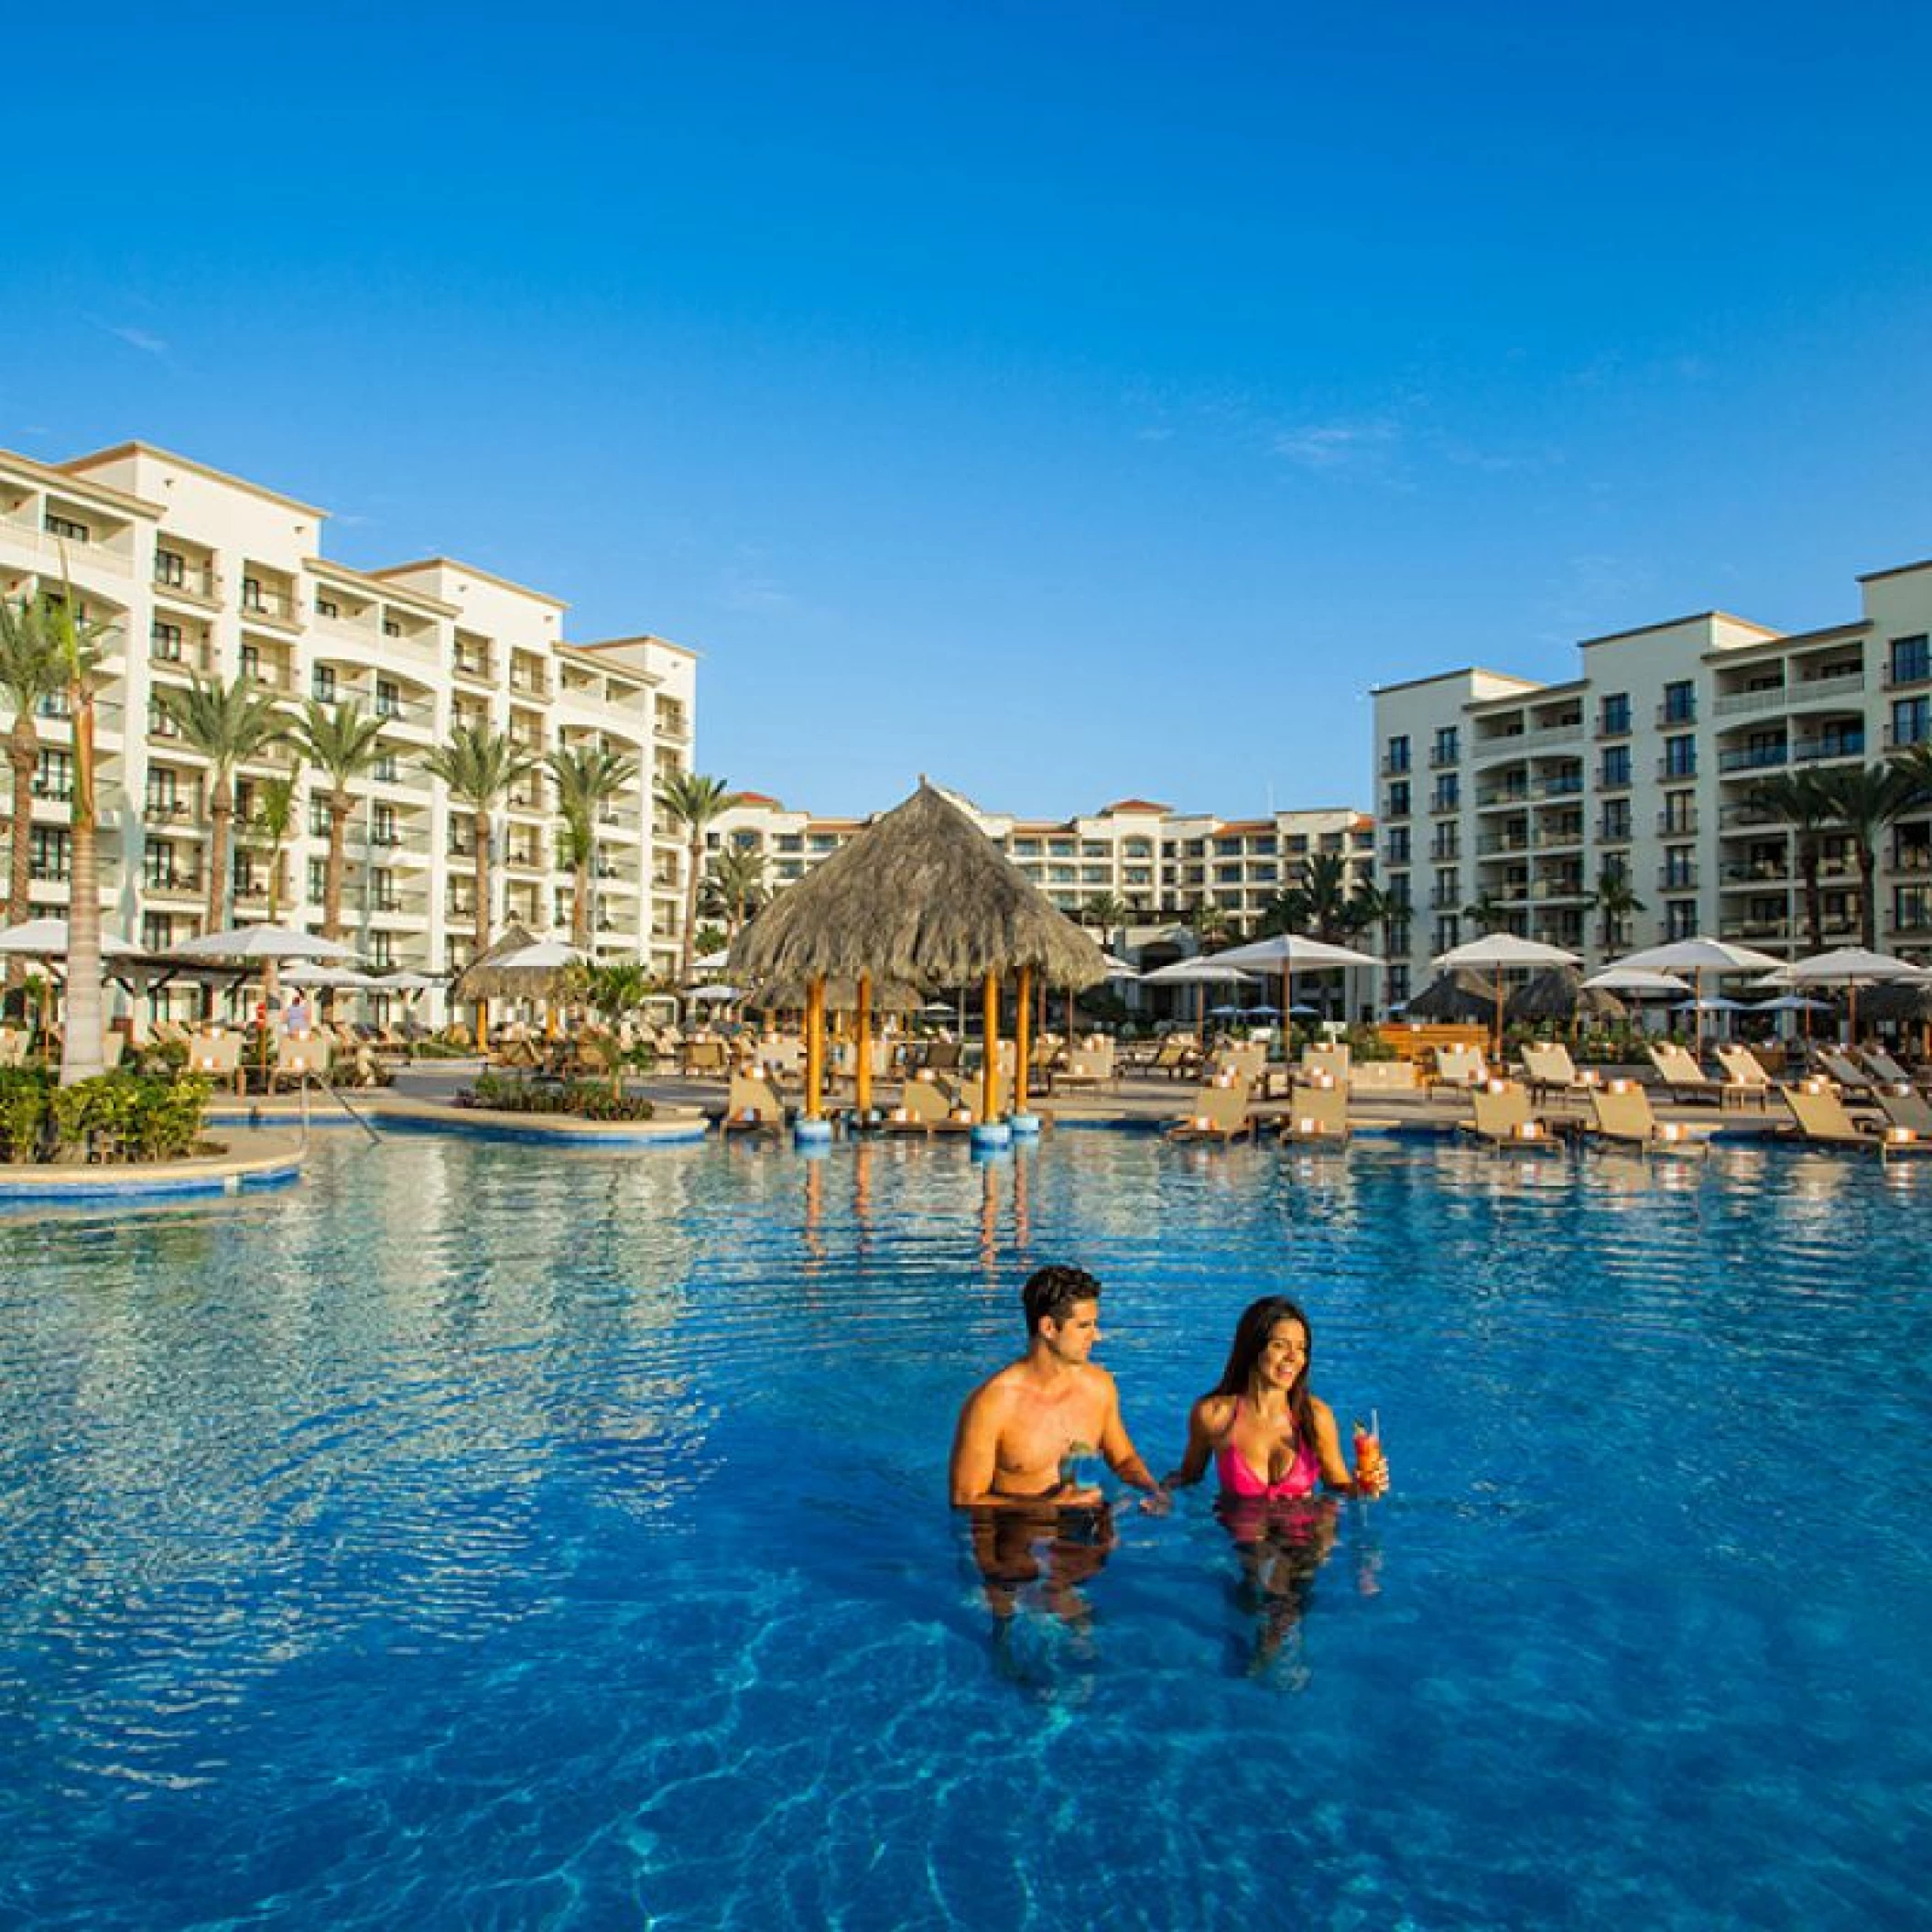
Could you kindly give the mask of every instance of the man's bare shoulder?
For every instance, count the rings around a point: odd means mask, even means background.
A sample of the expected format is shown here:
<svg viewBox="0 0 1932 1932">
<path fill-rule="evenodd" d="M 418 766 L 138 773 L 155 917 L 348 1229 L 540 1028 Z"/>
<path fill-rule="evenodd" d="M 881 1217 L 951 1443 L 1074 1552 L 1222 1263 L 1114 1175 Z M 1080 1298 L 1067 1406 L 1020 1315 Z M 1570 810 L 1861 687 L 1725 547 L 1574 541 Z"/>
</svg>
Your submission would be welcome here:
<svg viewBox="0 0 1932 1932">
<path fill-rule="evenodd" d="M 1026 1369 L 1026 1358 L 1020 1358 L 996 1371 L 974 1388 L 966 1398 L 963 1408 L 970 1411 L 981 1406 L 1004 1406 L 1008 1405 L 1024 1382 Z"/>
</svg>

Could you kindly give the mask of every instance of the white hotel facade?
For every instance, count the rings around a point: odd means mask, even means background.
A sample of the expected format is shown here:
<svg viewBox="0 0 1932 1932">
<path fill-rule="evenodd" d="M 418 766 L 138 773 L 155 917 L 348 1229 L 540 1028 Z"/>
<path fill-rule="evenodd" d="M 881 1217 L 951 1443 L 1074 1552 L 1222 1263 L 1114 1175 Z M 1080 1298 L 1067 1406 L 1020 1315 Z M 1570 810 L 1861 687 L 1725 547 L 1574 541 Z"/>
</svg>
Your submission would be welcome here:
<svg viewBox="0 0 1932 1932">
<path fill-rule="evenodd" d="M 1128 907 L 1130 933 L 1188 922 L 1210 905 L 1223 913 L 1232 927 L 1250 930 L 1275 896 L 1297 884 L 1305 861 L 1324 853 L 1342 860 L 1347 890 L 1371 879 L 1374 863 L 1374 822 L 1351 807 L 1286 810 L 1260 819 L 1225 820 L 1208 814 L 1184 814 L 1156 801 L 1129 798 L 1063 821 L 1025 819 L 984 809 L 957 791 L 945 792 L 1061 910 L 1075 914 L 1104 895 Z M 741 791 L 734 805 L 712 822 L 707 839 L 711 852 L 732 847 L 760 852 L 766 860 L 765 888 L 774 892 L 801 877 L 872 821 L 816 816 L 762 794 Z"/>
<path fill-rule="evenodd" d="M 385 720 L 381 760 L 354 793 L 342 905 L 348 935 L 367 965 L 441 973 L 468 962 L 474 927 L 472 814 L 421 769 L 420 757 L 461 724 L 493 727 L 535 751 L 596 743 L 634 759 L 639 774 L 601 824 L 593 918 L 596 953 L 675 970 L 683 910 L 683 835 L 653 816 L 655 776 L 691 765 L 696 699 L 694 654 L 652 635 L 574 644 L 563 635 L 566 603 L 444 556 L 360 572 L 321 556 L 324 511 L 138 441 L 52 466 L 0 451 L 0 596 L 58 588 L 67 570 L 86 615 L 111 625 L 97 723 L 103 919 L 147 950 L 160 952 L 201 930 L 207 891 L 209 767 L 175 735 L 155 700 L 197 673 L 223 683 L 242 675 L 296 711 L 307 697 L 353 704 Z M 550 787 L 539 771 L 522 781 L 495 819 L 491 928 L 515 918 L 540 932 L 568 933 L 571 879 L 556 863 L 557 826 Z M 51 707 L 37 722 L 42 747 L 30 839 L 36 912 L 65 907 L 71 754 L 68 722 Z M 278 917 L 287 924 L 320 925 L 327 780 L 305 774 Z M 266 850 L 238 837 L 230 909 L 237 921 L 267 915 Z M 263 779 L 288 769 L 287 752 L 244 764 L 236 775 L 238 833 Z"/>
<path fill-rule="evenodd" d="M 1714 612 L 1583 642 L 1581 677 L 1551 686 L 1472 668 L 1378 689 L 1373 693 L 1381 874 L 1386 889 L 1407 899 L 1413 916 L 1395 932 L 1388 997 L 1398 1001 L 1427 982 L 1429 959 L 1476 932 L 1466 906 L 1494 903 L 1514 930 L 1576 950 L 1589 960 L 1701 931 L 1789 958 L 1809 941 L 1790 833 L 1750 798 L 1768 776 L 1878 761 L 1894 748 L 1932 742 L 1932 562 L 1861 577 L 1861 614 L 1845 624 L 1793 635 Z M 1890 827 L 1879 852 L 1877 939 L 1881 949 L 1922 960 L 1932 950 L 1932 811 L 1922 809 Z M 1857 877 L 1850 839 L 1828 838 L 1823 870 L 1826 944 L 1858 943 Z M 1606 872 L 1621 874 L 1644 906 L 1608 934 L 1591 899 Z"/>
</svg>

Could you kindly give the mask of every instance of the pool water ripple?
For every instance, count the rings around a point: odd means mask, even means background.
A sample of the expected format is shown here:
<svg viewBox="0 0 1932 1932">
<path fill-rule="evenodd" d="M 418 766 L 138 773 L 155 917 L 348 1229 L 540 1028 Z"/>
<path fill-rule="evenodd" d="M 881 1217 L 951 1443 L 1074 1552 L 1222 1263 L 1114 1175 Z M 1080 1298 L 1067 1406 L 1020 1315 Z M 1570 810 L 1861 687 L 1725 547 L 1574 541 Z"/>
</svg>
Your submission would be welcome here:
<svg viewBox="0 0 1932 1932">
<path fill-rule="evenodd" d="M 990 1164 L 958 1147 L 688 1149 L 551 1160 L 434 1138 L 325 1144 L 301 1189 L 157 1213 L 0 1221 L 0 1920 L 51 1927 L 1177 1926 L 1281 1913 L 1331 1926 L 1910 1926 L 1919 1916 L 1916 1843 L 1932 1824 L 1927 1521 L 1927 1183 L 1854 1164 L 1738 1149 L 1704 1162 L 1523 1161 L 1393 1143 L 1304 1159 L 1263 1148 L 1183 1152 L 1140 1136 L 1071 1134 Z M 1030 1596 L 1002 1622 L 941 1495 L 952 1417 L 964 1389 L 1018 1346 L 1017 1281 L 1063 1256 L 1102 1275 L 1104 1347 L 1141 1448 L 1158 1470 L 1178 1457 L 1187 1403 L 1217 1375 L 1234 1313 L 1259 1292 L 1294 1292 L 1315 1318 L 1317 1384 L 1346 1416 L 1378 1406 L 1397 1483 L 1386 1503 L 1335 1509 L 1332 1550 L 1252 1570 L 1198 1492 L 1161 1521 L 1125 1511 L 1070 1620 Z"/>
</svg>

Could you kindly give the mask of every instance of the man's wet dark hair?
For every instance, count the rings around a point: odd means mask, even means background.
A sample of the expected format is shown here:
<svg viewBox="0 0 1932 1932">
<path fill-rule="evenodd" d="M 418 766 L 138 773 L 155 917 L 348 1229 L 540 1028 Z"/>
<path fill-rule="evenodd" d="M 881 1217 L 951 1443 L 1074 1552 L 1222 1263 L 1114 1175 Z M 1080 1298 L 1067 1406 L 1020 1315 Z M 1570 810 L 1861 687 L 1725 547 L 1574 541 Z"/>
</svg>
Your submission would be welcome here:
<svg viewBox="0 0 1932 1932">
<path fill-rule="evenodd" d="M 1054 1264 L 1040 1268 L 1023 1285 L 1022 1297 L 1029 1341 L 1037 1333 L 1042 1318 L 1064 1322 L 1075 1303 L 1100 1299 L 1102 1286 L 1096 1277 L 1078 1267 Z"/>
</svg>

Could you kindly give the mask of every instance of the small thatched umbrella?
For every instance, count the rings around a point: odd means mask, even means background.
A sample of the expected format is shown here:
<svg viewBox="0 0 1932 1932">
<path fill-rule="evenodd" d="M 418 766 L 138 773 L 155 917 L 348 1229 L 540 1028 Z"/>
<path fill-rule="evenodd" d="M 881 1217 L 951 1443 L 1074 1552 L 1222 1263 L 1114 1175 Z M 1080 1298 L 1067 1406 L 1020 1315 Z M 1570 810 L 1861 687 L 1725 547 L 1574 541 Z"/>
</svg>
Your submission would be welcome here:
<svg viewBox="0 0 1932 1932">
<path fill-rule="evenodd" d="M 803 1011 L 808 1003 L 809 988 L 805 981 L 797 978 L 771 982 L 754 992 L 747 1004 L 762 1011 Z M 873 1012 L 907 1015 L 920 1011 L 924 997 L 917 988 L 899 982 L 884 982 L 871 988 L 868 1004 Z M 859 1006 L 858 981 L 849 978 L 827 978 L 822 994 L 826 1012 L 855 1015 Z"/>
<path fill-rule="evenodd" d="M 1404 1017 L 1446 1022 L 1487 1022 L 1497 997 L 1494 985 L 1468 971 L 1441 973 L 1407 1001 L 1403 1009 Z"/>
<path fill-rule="evenodd" d="M 1508 996 L 1504 1012 L 1508 1020 L 1528 1022 L 1552 1020 L 1569 1025 L 1580 1017 L 1619 1019 L 1627 1013 L 1623 1003 L 1607 989 L 1585 986 L 1577 968 L 1555 967 L 1537 973 Z"/>
<path fill-rule="evenodd" d="M 450 986 L 450 999 L 473 999 L 480 1006 L 494 999 L 523 999 L 533 991 L 543 991 L 543 985 L 533 985 L 533 980 L 541 980 L 546 986 L 553 976 L 548 969 L 533 973 L 502 963 L 514 952 L 524 952 L 537 942 L 537 935 L 514 919 L 456 977 L 456 985 Z M 479 1031 L 483 1018 L 479 1014 Z"/>
<path fill-rule="evenodd" d="M 798 978 L 808 986 L 806 1118 L 821 1115 L 825 982 L 837 976 L 858 981 L 859 1106 L 863 1113 L 870 1098 L 869 1012 L 873 986 L 884 979 L 922 985 L 982 982 L 985 1026 L 982 1116 L 990 1122 L 998 1113 L 998 997 L 1002 973 L 1019 974 L 1015 1111 L 1026 1108 L 1033 974 L 1046 973 L 1078 989 L 1105 978 L 1104 955 L 1091 936 L 1058 911 L 967 816 L 923 779 L 917 792 L 770 903 L 732 944 L 731 973 L 757 982 Z"/>
</svg>

